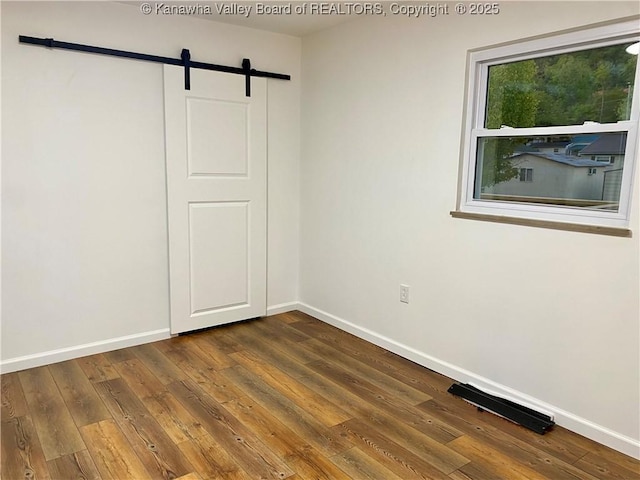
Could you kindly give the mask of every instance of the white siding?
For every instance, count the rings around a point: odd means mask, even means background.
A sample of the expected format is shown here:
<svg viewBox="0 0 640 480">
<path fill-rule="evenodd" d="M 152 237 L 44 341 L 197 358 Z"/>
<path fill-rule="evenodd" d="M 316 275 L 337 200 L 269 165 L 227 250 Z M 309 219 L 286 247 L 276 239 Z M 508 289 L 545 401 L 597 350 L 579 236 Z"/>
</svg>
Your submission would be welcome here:
<svg viewBox="0 0 640 480">
<path fill-rule="evenodd" d="M 604 166 L 595 167 L 598 173 L 588 176 L 589 167 L 575 167 L 532 155 L 524 155 L 513 162 L 516 168 L 533 168 L 533 182 L 521 182 L 518 177 L 505 182 L 499 183 L 485 189 L 484 193 L 511 195 L 520 195 L 538 197 L 560 198 L 602 200 Z"/>
</svg>

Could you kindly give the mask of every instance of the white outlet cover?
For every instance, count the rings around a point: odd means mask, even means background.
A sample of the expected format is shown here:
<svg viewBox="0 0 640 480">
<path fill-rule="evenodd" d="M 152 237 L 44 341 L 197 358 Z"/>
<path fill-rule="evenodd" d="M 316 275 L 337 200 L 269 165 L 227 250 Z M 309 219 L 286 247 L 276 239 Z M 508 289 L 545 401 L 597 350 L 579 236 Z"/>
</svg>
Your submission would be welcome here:
<svg viewBox="0 0 640 480">
<path fill-rule="evenodd" d="M 400 301 L 403 303 L 409 303 L 409 288 L 411 288 L 407 285 L 401 284 L 400 287 Z"/>
</svg>

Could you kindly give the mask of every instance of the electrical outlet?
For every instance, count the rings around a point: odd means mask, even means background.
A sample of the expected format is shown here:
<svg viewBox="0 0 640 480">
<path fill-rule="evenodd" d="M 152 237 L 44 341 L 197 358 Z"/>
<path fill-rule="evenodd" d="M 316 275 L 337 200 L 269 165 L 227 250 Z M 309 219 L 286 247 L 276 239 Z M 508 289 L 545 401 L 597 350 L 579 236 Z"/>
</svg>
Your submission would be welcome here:
<svg viewBox="0 0 640 480">
<path fill-rule="evenodd" d="M 409 302 L 409 288 L 411 288 L 407 285 L 401 284 L 400 287 L 400 302 L 408 304 Z"/>
</svg>

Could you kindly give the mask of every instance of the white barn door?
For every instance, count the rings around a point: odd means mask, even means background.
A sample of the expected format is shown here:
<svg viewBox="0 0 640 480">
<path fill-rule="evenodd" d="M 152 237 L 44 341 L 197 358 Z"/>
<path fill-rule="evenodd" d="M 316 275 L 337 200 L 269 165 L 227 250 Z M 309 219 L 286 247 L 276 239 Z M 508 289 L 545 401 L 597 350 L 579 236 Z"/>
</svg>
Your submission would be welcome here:
<svg viewBox="0 0 640 480">
<path fill-rule="evenodd" d="M 196 69 L 191 70 L 191 90 L 184 89 L 184 71 L 183 67 L 164 65 L 165 120 L 168 210 L 171 319 L 171 333 L 178 333 L 266 315 L 266 79 L 251 78 L 251 97 L 245 97 L 245 81 L 244 76 Z"/>
</svg>

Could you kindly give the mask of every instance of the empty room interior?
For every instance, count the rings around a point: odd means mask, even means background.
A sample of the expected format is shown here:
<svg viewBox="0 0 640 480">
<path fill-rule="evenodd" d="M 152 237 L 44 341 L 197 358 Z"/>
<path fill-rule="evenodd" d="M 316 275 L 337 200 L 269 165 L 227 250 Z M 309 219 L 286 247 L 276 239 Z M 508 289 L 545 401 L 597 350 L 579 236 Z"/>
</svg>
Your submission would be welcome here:
<svg viewBox="0 0 640 480">
<path fill-rule="evenodd" d="M 1 1 L 1 347 L 1 478 L 6 479 L 391 479 L 505 480 L 515 479 L 640 479 L 640 177 L 638 159 L 640 5 L 637 1 L 369 2 L 209 2 Z"/>
</svg>

